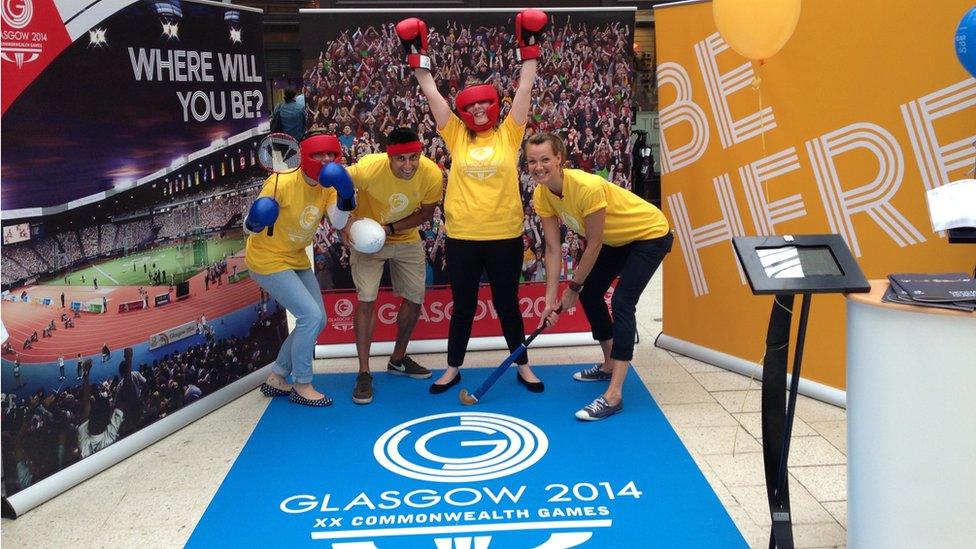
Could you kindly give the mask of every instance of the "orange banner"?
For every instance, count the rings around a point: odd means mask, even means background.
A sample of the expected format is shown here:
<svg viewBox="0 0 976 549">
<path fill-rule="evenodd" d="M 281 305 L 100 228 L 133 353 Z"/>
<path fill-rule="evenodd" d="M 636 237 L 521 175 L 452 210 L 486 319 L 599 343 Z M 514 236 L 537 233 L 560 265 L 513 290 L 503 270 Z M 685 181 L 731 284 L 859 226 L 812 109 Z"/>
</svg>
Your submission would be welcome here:
<svg viewBox="0 0 976 549">
<path fill-rule="evenodd" d="M 928 7 L 906 0 L 821 0 L 803 2 L 797 29 L 781 51 L 760 65 L 735 53 L 716 31 L 710 1 L 655 8 L 660 113 L 664 209 L 675 230 L 678 244 L 664 266 L 664 335 L 753 362 L 761 361 L 772 298 L 753 296 L 731 249 L 732 236 L 837 233 L 845 239 L 868 278 L 883 278 L 894 272 L 971 272 L 976 264 L 976 245 L 948 244 L 945 235 L 932 231 L 925 191 L 968 176 L 976 161 L 976 83 L 958 62 L 952 45 L 956 27 L 972 0 L 943 0 Z M 813 299 L 802 377 L 842 390 L 845 382 L 845 317 L 843 296 L 825 295 Z"/>
</svg>

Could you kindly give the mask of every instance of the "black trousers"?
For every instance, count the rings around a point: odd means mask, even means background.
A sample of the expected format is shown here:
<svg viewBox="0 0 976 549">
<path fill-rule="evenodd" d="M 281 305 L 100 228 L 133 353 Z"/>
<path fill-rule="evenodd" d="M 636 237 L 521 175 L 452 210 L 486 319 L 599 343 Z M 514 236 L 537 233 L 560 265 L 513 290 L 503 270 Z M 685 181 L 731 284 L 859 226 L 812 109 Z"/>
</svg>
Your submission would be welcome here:
<svg viewBox="0 0 976 549">
<path fill-rule="evenodd" d="M 449 328 L 448 366 L 460 367 L 463 363 L 477 307 L 477 298 L 482 272 L 486 273 L 491 289 L 493 303 L 509 350 L 514 351 L 525 339 L 524 327 L 518 301 L 518 288 L 524 248 L 522 238 L 483 241 L 460 240 L 447 237 L 445 245 L 446 261 L 454 306 Z M 525 364 L 529 361 L 526 352 L 515 362 Z"/>
<path fill-rule="evenodd" d="M 656 239 L 638 241 L 619 247 L 603 246 L 580 294 L 580 303 L 591 326 L 593 338 L 598 341 L 612 340 L 611 359 L 626 361 L 632 360 L 634 343 L 637 329 L 635 314 L 638 299 L 673 244 L 673 233 Z M 604 298 L 611 282 L 619 276 L 619 280 L 611 300 L 613 315 L 612 319 Z"/>
</svg>

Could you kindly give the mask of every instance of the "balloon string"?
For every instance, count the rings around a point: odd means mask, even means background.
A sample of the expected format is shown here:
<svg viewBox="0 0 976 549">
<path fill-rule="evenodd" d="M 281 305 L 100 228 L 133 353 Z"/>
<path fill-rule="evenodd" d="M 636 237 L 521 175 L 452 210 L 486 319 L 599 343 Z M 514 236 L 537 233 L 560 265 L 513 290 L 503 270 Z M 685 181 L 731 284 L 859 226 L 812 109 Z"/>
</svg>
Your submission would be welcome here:
<svg viewBox="0 0 976 549">
<path fill-rule="evenodd" d="M 758 92 L 760 124 L 761 138 L 763 157 L 765 157 L 766 151 L 765 128 L 765 121 L 763 111 L 762 88 L 762 79 L 760 73 L 761 69 L 764 64 L 764 60 L 760 59 L 757 64 L 753 81 L 751 87 Z M 769 196 L 768 185 L 769 179 L 764 180 L 764 188 L 765 200 L 768 206 L 769 200 Z"/>
<path fill-rule="evenodd" d="M 764 60 L 760 59 L 758 61 L 752 86 L 758 93 L 761 137 L 764 156 L 766 151 L 765 128 L 765 122 L 763 112 L 762 87 L 761 69 L 764 64 Z"/>
</svg>

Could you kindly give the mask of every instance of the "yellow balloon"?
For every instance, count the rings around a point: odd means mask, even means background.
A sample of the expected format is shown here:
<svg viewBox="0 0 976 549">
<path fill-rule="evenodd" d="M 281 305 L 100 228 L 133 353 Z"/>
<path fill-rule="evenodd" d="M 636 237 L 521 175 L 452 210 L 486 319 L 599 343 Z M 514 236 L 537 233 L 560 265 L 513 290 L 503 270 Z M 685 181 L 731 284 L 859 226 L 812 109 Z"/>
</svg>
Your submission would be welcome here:
<svg viewBox="0 0 976 549">
<path fill-rule="evenodd" d="M 800 0 L 713 0 L 713 16 L 718 32 L 731 48 L 744 57 L 754 60 L 765 60 L 777 53 L 791 37 L 796 27 L 800 13 Z"/>
</svg>

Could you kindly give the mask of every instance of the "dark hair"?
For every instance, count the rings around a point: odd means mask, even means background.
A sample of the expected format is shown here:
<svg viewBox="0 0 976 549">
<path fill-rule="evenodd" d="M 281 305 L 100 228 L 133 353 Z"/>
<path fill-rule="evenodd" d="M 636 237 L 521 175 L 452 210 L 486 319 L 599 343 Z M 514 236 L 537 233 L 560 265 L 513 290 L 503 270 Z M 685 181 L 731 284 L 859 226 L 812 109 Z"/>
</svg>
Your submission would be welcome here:
<svg viewBox="0 0 976 549">
<path fill-rule="evenodd" d="M 289 88 L 284 90 L 284 102 L 294 102 L 297 94 L 296 90 L 292 88 Z"/>
<path fill-rule="evenodd" d="M 534 134 L 526 139 L 524 147 L 526 147 L 530 144 L 535 145 L 540 145 L 544 143 L 549 143 L 554 153 L 559 156 L 564 161 L 566 160 L 567 156 L 566 146 L 560 137 L 554 133 L 546 132 L 543 132 Z"/>
<path fill-rule="evenodd" d="M 388 136 L 388 144 L 397 144 L 408 143 L 420 140 L 418 133 L 410 127 L 398 127 L 391 131 Z"/>
</svg>

